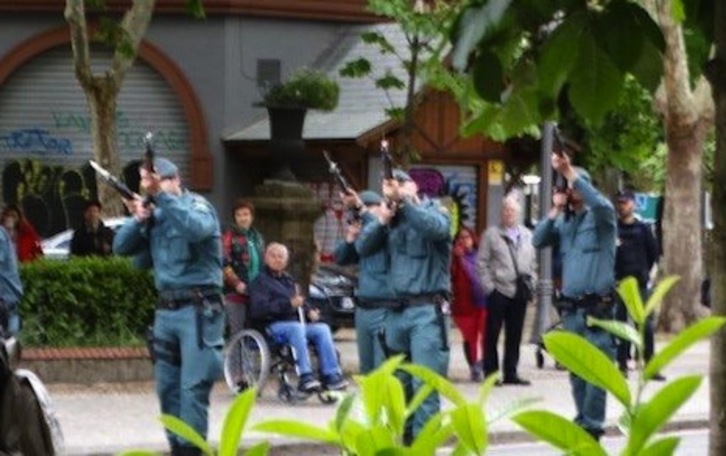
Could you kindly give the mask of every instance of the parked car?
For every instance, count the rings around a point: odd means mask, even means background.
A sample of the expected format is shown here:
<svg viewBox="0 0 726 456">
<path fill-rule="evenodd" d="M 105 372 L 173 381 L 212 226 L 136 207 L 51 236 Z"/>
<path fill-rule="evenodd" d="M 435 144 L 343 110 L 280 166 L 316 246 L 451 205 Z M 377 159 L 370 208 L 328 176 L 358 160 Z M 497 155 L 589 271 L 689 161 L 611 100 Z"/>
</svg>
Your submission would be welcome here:
<svg viewBox="0 0 726 456">
<path fill-rule="evenodd" d="M 70 245 L 74 231 L 73 229 L 67 229 L 46 239 L 41 242 L 41 247 L 46 258 L 62 260 L 67 259 L 70 253 Z M 115 217 L 103 220 L 104 224 L 115 232 L 127 219 L 127 217 Z"/>
<path fill-rule="evenodd" d="M 341 327 L 354 327 L 354 314 L 356 303 L 357 276 L 355 272 L 332 264 L 321 264 L 313 275 L 309 288 L 309 295 L 308 300 L 311 305 L 320 309 L 324 320 L 330 325 L 334 332 Z"/>
</svg>

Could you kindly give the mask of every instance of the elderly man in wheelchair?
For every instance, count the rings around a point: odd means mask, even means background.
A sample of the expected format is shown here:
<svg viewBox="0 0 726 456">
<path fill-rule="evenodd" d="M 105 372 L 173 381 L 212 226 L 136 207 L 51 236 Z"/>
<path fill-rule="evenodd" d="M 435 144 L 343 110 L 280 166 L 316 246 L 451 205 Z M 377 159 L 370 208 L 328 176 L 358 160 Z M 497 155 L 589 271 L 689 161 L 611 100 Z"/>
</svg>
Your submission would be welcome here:
<svg viewBox="0 0 726 456">
<path fill-rule="evenodd" d="M 348 384 L 341 372 L 329 325 L 320 321 L 320 311 L 307 306 L 293 277 L 286 272 L 289 259 L 288 249 L 280 243 L 270 243 L 265 252 L 265 266 L 256 279 L 249 285 L 248 292 L 250 299 L 249 315 L 255 328 L 262 328 L 277 343 L 291 346 L 299 378 L 298 391 L 305 394 L 318 392 L 322 389 L 329 390 L 341 390 L 346 388 Z M 309 342 L 317 352 L 320 380 L 313 370 L 308 347 Z"/>
</svg>

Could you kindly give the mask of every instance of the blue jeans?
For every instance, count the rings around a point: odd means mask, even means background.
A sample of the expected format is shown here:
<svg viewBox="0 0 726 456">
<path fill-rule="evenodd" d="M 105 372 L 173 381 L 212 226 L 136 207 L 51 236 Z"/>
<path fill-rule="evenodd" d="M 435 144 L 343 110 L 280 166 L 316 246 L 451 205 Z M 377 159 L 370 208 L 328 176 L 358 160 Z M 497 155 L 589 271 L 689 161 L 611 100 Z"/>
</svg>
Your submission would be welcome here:
<svg viewBox="0 0 726 456">
<path fill-rule="evenodd" d="M 12 336 L 17 337 L 20 329 L 20 318 L 18 310 L 18 303 L 11 303 L 9 304 L 0 304 L 6 306 L 7 317 L 8 319 L 6 331 L 5 337 Z"/>
<path fill-rule="evenodd" d="M 586 430 L 596 433 L 602 433 L 605 419 L 606 407 L 606 391 L 593 385 L 570 373 L 571 386 L 577 414 L 574 422 Z M 579 335 L 601 350 L 610 358 L 614 360 L 614 345 L 613 336 L 605 330 L 586 326 L 586 315 L 584 309 L 580 308 L 563 311 L 562 320 L 564 329 Z"/>
<path fill-rule="evenodd" d="M 155 314 L 154 327 L 154 349 L 156 354 L 155 371 L 156 390 L 160 400 L 162 413 L 177 417 L 189 425 L 203 437 L 207 437 L 209 397 L 214 382 L 220 378 L 222 371 L 222 350 L 223 346 L 224 314 L 221 302 L 218 307 L 199 309 L 195 306 L 191 305 L 175 310 L 157 310 Z M 172 433 L 167 432 L 167 439 L 172 446 L 189 446 L 184 440 Z M 201 330 L 201 336 L 197 331 L 199 326 Z"/>
<path fill-rule="evenodd" d="M 308 342 L 312 343 L 316 348 L 319 360 L 320 372 L 325 377 L 340 374 L 340 370 L 330 328 L 326 323 L 309 323 L 303 324 L 297 321 L 280 321 L 269 324 L 268 330 L 278 343 L 289 345 L 293 348 L 299 375 L 310 374 L 312 370 L 308 346 Z"/>
</svg>

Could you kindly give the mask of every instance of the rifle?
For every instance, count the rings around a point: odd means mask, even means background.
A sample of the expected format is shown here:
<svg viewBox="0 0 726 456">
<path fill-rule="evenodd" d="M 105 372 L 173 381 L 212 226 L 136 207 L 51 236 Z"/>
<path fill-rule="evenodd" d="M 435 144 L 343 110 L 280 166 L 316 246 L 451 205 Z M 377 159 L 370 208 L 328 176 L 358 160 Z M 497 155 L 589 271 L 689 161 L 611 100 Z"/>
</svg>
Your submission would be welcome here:
<svg viewBox="0 0 726 456">
<path fill-rule="evenodd" d="M 337 184 L 341 187 L 342 191 L 350 195 L 354 194 L 354 189 L 346 180 L 336 162 L 332 160 L 329 153 L 325 150 L 323 150 L 323 155 L 328 165 L 328 171 L 332 174 L 335 179 Z M 362 207 L 349 208 L 348 223 L 360 221 L 361 217 L 360 211 Z"/>
<path fill-rule="evenodd" d="M 144 138 L 145 150 L 144 156 L 142 162 L 142 167 L 152 174 L 155 173 L 154 160 L 155 152 L 152 145 L 153 135 L 150 131 L 145 134 Z M 144 206 L 147 207 L 154 203 L 154 199 L 152 195 L 147 195 L 144 201 Z"/>
<path fill-rule="evenodd" d="M 392 157 L 389 151 L 389 144 L 387 140 L 383 139 L 380 144 L 380 148 L 382 168 L 382 172 L 383 178 L 388 180 L 393 179 L 393 162 Z"/>
<path fill-rule="evenodd" d="M 96 162 L 93 160 L 88 161 L 92 167 L 101 178 L 109 185 L 121 195 L 124 199 L 131 200 L 135 199 L 136 195 L 132 190 L 117 178 L 109 173 L 107 170 L 102 167 Z"/>
<path fill-rule="evenodd" d="M 323 154 L 325 159 L 328 164 L 328 170 L 333 177 L 335 178 L 336 182 L 341 188 L 343 192 L 350 194 L 353 192 L 353 188 L 349 184 L 343 175 L 339 167 L 336 162 L 332 160 L 329 153 L 325 150 L 323 150 Z"/>
</svg>

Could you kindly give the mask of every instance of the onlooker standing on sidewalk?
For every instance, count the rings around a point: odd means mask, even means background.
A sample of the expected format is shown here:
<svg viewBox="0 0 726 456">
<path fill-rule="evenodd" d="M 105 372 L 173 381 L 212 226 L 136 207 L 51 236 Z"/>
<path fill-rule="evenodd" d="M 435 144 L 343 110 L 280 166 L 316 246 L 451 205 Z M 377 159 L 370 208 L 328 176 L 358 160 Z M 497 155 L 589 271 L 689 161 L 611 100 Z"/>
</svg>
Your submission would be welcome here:
<svg viewBox="0 0 726 456">
<path fill-rule="evenodd" d="M 380 339 L 387 310 L 395 300 L 395 295 L 389 282 L 389 268 L 390 258 L 387 245 L 381 244 L 367 250 L 359 245 L 358 238 L 362 227 L 375 221 L 382 212 L 388 210 L 380 195 L 372 191 L 364 191 L 357 195 L 347 195 L 343 198 L 347 204 L 359 207 L 361 221 L 350 221 L 346 235 L 346 239 L 337 246 L 334 253 L 336 263 L 340 265 L 359 264 L 359 273 L 357 299 L 357 306 L 355 310 L 355 322 L 360 374 L 366 374 L 378 367 L 385 359 Z"/>
<path fill-rule="evenodd" d="M 24 216 L 19 206 L 14 204 L 8 204 L 4 209 L 0 217 L 2 224 L 14 245 L 17 256 L 19 262 L 23 263 L 28 262 L 43 256 L 43 251 L 41 245 L 41 239 L 32 225 Z"/>
<path fill-rule="evenodd" d="M 101 211 L 102 207 L 100 202 L 96 200 L 90 200 L 85 203 L 84 210 L 84 220 L 82 225 L 74 231 L 70 246 L 70 254 L 76 256 L 111 256 L 114 234 L 113 230 L 105 226 L 101 218 Z"/>
<path fill-rule="evenodd" d="M 623 191 L 618 193 L 616 197 L 618 217 L 618 236 L 615 265 L 615 278 L 619 281 L 631 275 L 637 279 L 641 297 L 645 301 L 648 295 L 647 287 L 651 270 L 658 257 L 658 247 L 654 236 L 649 226 L 635 217 L 635 197 L 632 191 Z M 651 359 L 654 353 L 654 326 L 652 313 L 645 322 L 645 341 L 643 354 L 646 362 Z M 622 339 L 617 339 L 617 359 L 620 370 L 627 376 L 628 366 L 628 360 L 630 356 L 630 343 Z M 629 319 L 627 309 L 622 301 L 618 298 L 616 310 L 616 319 L 625 322 Z M 666 380 L 661 374 L 656 374 L 652 380 Z"/>
<path fill-rule="evenodd" d="M 592 186 L 589 175 L 585 170 L 572 166 L 568 155 L 552 154 L 552 167 L 567 179 L 568 191 L 554 193 L 552 208 L 545 219 L 538 224 L 534 232 L 534 245 L 539 248 L 559 243 L 563 258 L 562 281 L 562 291 L 559 305 L 561 310 L 564 329 L 580 335 L 604 352 L 609 358 L 614 358 L 613 338 L 607 331 L 587 325 L 587 316 L 603 319 L 612 319 L 614 315 L 614 276 L 615 248 L 617 232 L 615 211 L 612 204 Z M 598 440 L 602 434 L 606 408 L 606 391 L 593 385 L 571 373 L 570 377 L 577 414 L 574 422 Z M 565 215 L 568 203 L 574 213 Z"/>
<path fill-rule="evenodd" d="M 157 158 L 154 162 L 155 173 L 140 167 L 141 188 L 154 198 L 154 205 L 147 207 L 141 197 L 124 202 L 133 217 L 120 228 L 114 240 L 114 251 L 119 254 L 136 256 L 136 265 L 154 268 L 154 277 L 158 295 L 153 332 L 154 365 L 156 387 L 161 403 L 161 412 L 181 419 L 203 437 L 207 437 L 209 398 L 213 383 L 221 377 L 224 321 L 223 297 L 221 293 L 222 275 L 221 230 L 215 210 L 206 199 L 183 188 L 176 165 L 167 159 Z M 174 433 L 168 432 L 167 436 L 173 456 L 201 455 L 201 451 Z"/>
<path fill-rule="evenodd" d="M 478 243 L 472 230 L 462 226 L 455 238 L 451 267 L 452 295 L 451 311 L 455 323 L 462 334 L 464 354 L 470 369 L 470 379 L 475 382 L 481 381 L 483 372 L 482 358 L 485 333 L 486 306 L 486 297 L 477 271 L 476 262 Z"/>
<path fill-rule="evenodd" d="M 444 307 L 450 291 L 450 273 L 451 247 L 450 218 L 446 209 L 437 202 L 429 199 L 421 200 L 417 195 L 418 187 L 408 174 L 400 170 L 394 170 L 394 179 L 383 181 L 382 192 L 387 201 L 396 206 L 395 217 L 388 211 L 382 214 L 379 219 L 366 225 L 360 235 L 361 251 L 386 243 L 390 256 L 389 280 L 399 305 L 389 311 L 384 322 L 386 348 L 393 353 L 406 354 L 410 362 L 428 367 L 443 376 L 447 376 L 449 361 L 448 319 Z M 408 444 L 418 435 L 428 420 L 440 411 L 439 395 L 433 391 L 422 403 L 408 422 L 404 439 Z M 422 381 L 414 379 L 404 387 L 408 393 L 415 394 L 423 385 Z"/>
<path fill-rule="evenodd" d="M 23 294 L 23 290 L 19 274 L 18 267 L 17 255 L 11 239 L 6 230 L 0 226 L 0 322 L 1 332 L 0 336 L 15 336 L 19 332 L 20 326 L 20 319 L 18 311 L 18 306 Z"/>
<path fill-rule="evenodd" d="M 254 206 L 250 201 L 238 200 L 233 209 L 234 223 L 222 234 L 223 271 L 226 313 L 231 337 L 244 328 L 247 312 L 248 298 L 247 289 L 248 285 L 260 272 L 263 266 L 264 244 L 263 236 L 252 226 L 254 219 Z"/>
<path fill-rule="evenodd" d="M 517 374 L 521 341 L 527 305 L 532 298 L 532 293 L 536 279 L 536 259 L 531 232 L 518 222 L 521 206 L 513 196 L 508 196 L 502 201 L 501 214 L 501 223 L 486 230 L 481 241 L 477 258 L 478 270 L 484 290 L 487 294 L 487 314 L 486 339 L 484 345 L 484 374 L 487 376 L 499 370 L 499 362 L 497 345 L 502 326 L 505 330 L 505 342 L 503 364 L 503 378 L 500 384 L 506 384 L 526 386 L 531 383 Z"/>
</svg>

